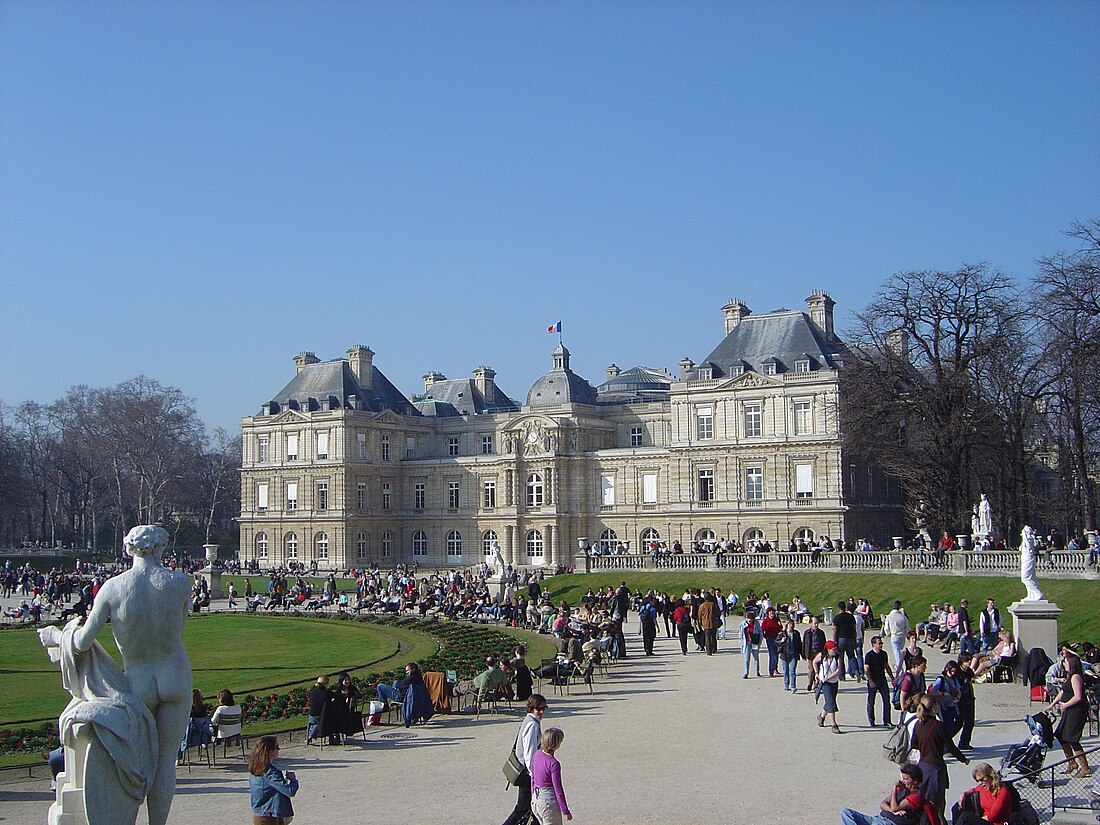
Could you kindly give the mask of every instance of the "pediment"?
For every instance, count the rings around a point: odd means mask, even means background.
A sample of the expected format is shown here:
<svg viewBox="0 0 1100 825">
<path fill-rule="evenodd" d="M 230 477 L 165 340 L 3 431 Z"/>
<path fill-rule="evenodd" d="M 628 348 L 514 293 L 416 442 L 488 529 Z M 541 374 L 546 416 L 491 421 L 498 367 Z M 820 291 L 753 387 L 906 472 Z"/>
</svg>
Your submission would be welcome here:
<svg viewBox="0 0 1100 825">
<path fill-rule="evenodd" d="M 757 389 L 761 388 L 768 389 L 779 388 L 783 386 L 781 382 L 767 376 L 754 372 L 747 372 L 720 385 L 720 389 Z"/>
<path fill-rule="evenodd" d="M 293 409 L 287 409 L 266 420 L 270 423 L 275 424 L 297 423 L 309 420 L 309 416 L 301 411 Z"/>
<path fill-rule="evenodd" d="M 388 424 L 401 424 L 405 423 L 405 419 L 392 410 L 387 409 L 380 412 L 373 416 L 376 421 Z"/>
</svg>

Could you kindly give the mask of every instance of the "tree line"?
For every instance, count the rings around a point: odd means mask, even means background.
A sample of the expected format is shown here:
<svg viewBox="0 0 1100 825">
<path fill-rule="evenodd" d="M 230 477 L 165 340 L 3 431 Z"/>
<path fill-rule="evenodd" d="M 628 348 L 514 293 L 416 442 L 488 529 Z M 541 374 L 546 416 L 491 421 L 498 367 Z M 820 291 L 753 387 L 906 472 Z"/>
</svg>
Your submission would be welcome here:
<svg viewBox="0 0 1100 825">
<path fill-rule="evenodd" d="M 169 530 L 173 546 L 186 548 L 212 542 L 237 548 L 240 538 L 235 519 L 240 513 L 240 438 L 220 429 L 208 434 L 190 399 L 178 388 L 164 386 L 150 378 L 141 376 L 109 388 L 72 387 L 64 397 L 47 405 L 31 400 L 14 407 L 0 406 L 0 546 L 17 547 L 34 544 L 113 552 L 119 548 L 126 531 L 137 523 L 159 523 Z"/>
<path fill-rule="evenodd" d="M 985 264 L 967 264 L 954 271 L 907 271 L 890 276 L 845 335 L 848 347 L 841 376 L 841 433 L 847 448 L 875 463 L 897 478 L 905 491 L 908 525 L 915 530 L 922 504 L 926 521 L 937 532 L 970 533 L 971 509 L 981 493 L 986 493 L 994 507 L 997 531 L 1015 548 L 1022 524 L 1078 535 L 1097 526 L 1097 478 L 1100 462 L 1100 220 L 1074 224 L 1066 234 L 1073 248 L 1038 260 L 1032 276 L 1022 284 Z"/>
</svg>

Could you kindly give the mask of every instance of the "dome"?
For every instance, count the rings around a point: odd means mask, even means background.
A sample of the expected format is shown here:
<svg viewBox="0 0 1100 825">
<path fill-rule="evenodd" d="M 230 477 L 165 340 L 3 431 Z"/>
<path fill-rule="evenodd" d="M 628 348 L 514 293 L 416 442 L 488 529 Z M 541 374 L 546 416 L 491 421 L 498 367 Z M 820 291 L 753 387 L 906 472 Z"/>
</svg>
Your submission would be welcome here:
<svg viewBox="0 0 1100 825">
<path fill-rule="evenodd" d="M 618 373 L 595 389 L 600 402 L 619 402 L 633 399 L 644 400 L 662 400 L 667 398 L 673 378 L 666 371 L 637 366 Z"/>
<path fill-rule="evenodd" d="M 596 404 L 596 390 L 584 379 L 571 371 L 569 367 L 569 351 L 560 343 L 553 352 L 553 368 L 534 383 L 527 394 L 527 406 L 531 407 L 560 405 L 569 403 Z"/>
</svg>

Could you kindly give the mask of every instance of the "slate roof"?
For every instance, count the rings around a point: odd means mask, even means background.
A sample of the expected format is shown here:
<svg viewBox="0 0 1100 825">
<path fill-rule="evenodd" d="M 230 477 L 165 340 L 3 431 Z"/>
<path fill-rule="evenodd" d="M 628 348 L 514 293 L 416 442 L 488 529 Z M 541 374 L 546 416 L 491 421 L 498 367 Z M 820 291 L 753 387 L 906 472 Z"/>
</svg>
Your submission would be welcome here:
<svg viewBox="0 0 1100 825">
<path fill-rule="evenodd" d="M 781 310 L 743 318 L 718 345 L 687 377 L 695 381 L 703 377 L 703 370 L 710 367 L 714 378 L 726 377 L 737 373 L 731 367 L 740 366 L 762 373 L 763 364 L 774 360 L 779 372 L 793 370 L 796 361 L 809 357 L 811 370 L 834 367 L 834 359 L 841 358 L 844 347 L 840 341 L 828 341 L 824 332 L 803 312 L 795 310 Z"/>
<path fill-rule="evenodd" d="M 372 365 L 372 389 L 361 388 L 348 362 L 342 359 L 305 365 L 287 385 L 272 398 L 271 414 L 296 406 L 289 401 L 295 401 L 298 409 L 305 411 L 321 409 L 326 402 L 333 409 L 352 406 L 356 408 L 377 412 L 390 410 L 401 415 L 420 415 L 415 407 L 384 375 L 378 368 Z"/>
<path fill-rule="evenodd" d="M 568 403 L 595 404 L 597 400 L 596 391 L 589 382 L 569 369 L 569 351 L 560 343 L 553 352 L 554 367 L 533 384 L 527 395 L 527 407 L 551 406 Z"/>
<path fill-rule="evenodd" d="M 430 386 L 423 396 L 423 401 L 416 403 L 423 415 L 436 415 L 440 416 L 480 414 L 502 411 L 517 411 L 520 407 L 498 386 L 494 386 L 494 398 L 491 403 L 487 402 L 472 378 L 438 380 Z"/>
<path fill-rule="evenodd" d="M 671 383 L 676 379 L 665 371 L 640 366 L 636 366 L 622 372 L 596 388 L 598 401 L 602 403 L 621 403 L 632 399 L 645 400 L 661 400 L 668 397 Z"/>
</svg>

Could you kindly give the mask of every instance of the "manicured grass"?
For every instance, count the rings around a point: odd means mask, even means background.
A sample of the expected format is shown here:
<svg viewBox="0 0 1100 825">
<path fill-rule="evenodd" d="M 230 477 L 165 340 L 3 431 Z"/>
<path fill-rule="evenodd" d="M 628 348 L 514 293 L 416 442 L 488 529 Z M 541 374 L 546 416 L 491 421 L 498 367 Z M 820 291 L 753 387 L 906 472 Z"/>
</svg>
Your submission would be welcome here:
<svg viewBox="0 0 1100 825">
<path fill-rule="evenodd" d="M 344 670 L 387 670 L 402 662 L 430 655 L 437 648 L 433 639 L 399 628 L 354 622 L 245 614 L 215 614 L 194 617 L 185 624 L 184 639 L 192 664 L 194 687 L 211 699 L 225 686 L 240 695 L 279 685 L 311 683 L 319 674 Z M 0 632 L 0 725 L 24 720 L 55 719 L 71 698 L 61 686 L 57 665 L 50 662 L 33 629 Z M 104 647 L 120 661 L 108 627 L 99 638 Z"/>
<path fill-rule="evenodd" d="M 547 579 L 544 584 L 555 602 L 561 599 L 575 605 L 588 588 L 614 587 L 624 580 L 631 591 L 655 589 L 677 597 L 690 587 L 720 587 L 725 594 L 731 587 L 743 598 L 751 587 L 759 596 L 768 591 L 775 603 L 786 603 L 796 593 L 812 611 L 819 613 L 823 606 L 833 606 L 850 596 L 868 599 L 876 616 L 889 611 L 894 599 L 901 599 L 912 621 L 926 619 L 931 603 L 948 602 L 957 606 L 962 598 L 969 598 L 972 620 L 977 624 L 977 612 L 983 608 L 987 598 L 994 597 L 1006 623 L 1011 627 L 1011 617 L 1007 610 L 1009 605 L 1022 599 L 1025 593 L 1023 585 L 1015 578 L 888 574 L 787 573 L 661 573 L 635 573 L 608 572 L 564 575 Z M 1059 622 L 1060 639 L 1100 643 L 1100 608 L 1097 583 L 1092 581 L 1040 580 L 1040 584 L 1045 596 L 1065 611 Z"/>
</svg>

